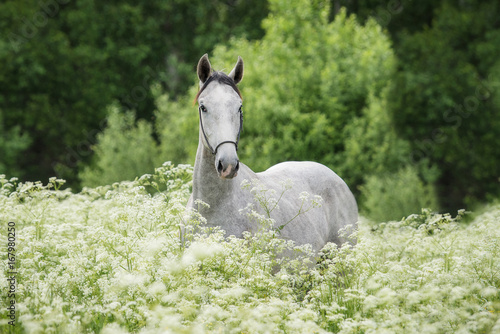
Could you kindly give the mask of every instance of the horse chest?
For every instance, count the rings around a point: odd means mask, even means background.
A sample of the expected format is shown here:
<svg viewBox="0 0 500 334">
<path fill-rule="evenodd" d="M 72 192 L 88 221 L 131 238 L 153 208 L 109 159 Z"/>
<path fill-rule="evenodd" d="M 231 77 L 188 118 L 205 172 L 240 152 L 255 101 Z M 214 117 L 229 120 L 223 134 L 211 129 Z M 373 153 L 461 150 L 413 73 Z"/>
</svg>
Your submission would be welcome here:
<svg viewBox="0 0 500 334">
<path fill-rule="evenodd" d="M 232 191 L 230 189 L 208 188 L 203 187 L 205 191 L 194 193 L 191 201 L 191 206 L 199 212 L 207 221 L 207 225 L 211 227 L 219 226 L 228 233 L 226 235 L 234 235 L 241 238 L 243 231 L 251 231 L 251 225 L 246 214 L 240 210 L 245 208 L 250 199 L 244 193 Z M 200 204 L 196 204 L 196 200 L 200 200 L 207 205 Z"/>
</svg>

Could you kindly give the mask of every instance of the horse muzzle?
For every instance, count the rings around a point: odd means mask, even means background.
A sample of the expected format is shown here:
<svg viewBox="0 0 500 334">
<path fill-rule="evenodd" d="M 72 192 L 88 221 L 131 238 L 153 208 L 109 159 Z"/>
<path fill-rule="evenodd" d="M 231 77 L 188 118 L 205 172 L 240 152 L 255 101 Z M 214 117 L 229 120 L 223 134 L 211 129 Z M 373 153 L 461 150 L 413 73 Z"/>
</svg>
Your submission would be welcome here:
<svg viewBox="0 0 500 334">
<path fill-rule="evenodd" d="M 239 168 L 239 160 L 236 158 L 231 159 L 219 158 L 220 159 L 216 159 L 216 168 L 219 176 L 223 179 L 231 179 L 237 176 L 237 175 Z"/>
</svg>

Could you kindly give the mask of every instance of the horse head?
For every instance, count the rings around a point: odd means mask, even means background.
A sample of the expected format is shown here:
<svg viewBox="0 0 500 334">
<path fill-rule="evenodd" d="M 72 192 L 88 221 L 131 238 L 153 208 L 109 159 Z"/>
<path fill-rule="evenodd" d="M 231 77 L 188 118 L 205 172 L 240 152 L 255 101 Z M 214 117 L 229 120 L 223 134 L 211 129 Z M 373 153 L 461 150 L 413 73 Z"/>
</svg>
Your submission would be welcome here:
<svg viewBox="0 0 500 334">
<path fill-rule="evenodd" d="M 200 136 L 206 150 L 215 156 L 215 169 L 220 177 L 224 179 L 231 179 L 236 176 L 239 168 L 239 161 L 237 153 L 239 138 L 242 126 L 243 117 L 242 114 L 242 98 L 237 85 L 241 80 L 243 76 L 243 61 L 240 56 L 235 66 L 227 76 L 224 72 L 213 71 L 206 53 L 199 61 L 197 68 L 197 72 L 200 83 L 200 89 L 196 98 L 199 107 L 200 127 Z"/>
</svg>

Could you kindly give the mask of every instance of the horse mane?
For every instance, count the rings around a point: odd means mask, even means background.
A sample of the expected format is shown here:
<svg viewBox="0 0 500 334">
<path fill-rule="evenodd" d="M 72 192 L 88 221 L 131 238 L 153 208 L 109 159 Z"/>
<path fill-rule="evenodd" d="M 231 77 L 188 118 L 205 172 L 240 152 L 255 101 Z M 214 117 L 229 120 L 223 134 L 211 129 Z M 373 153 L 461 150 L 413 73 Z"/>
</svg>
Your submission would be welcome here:
<svg viewBox="0 0 500 334">
<path fill-rule="evenodd" d="M 226 74 L 220 71 L 214 71 L 208 79 L 204 83 L 195 97 L 193 104 L 196 104 L 196 102 L 201 94 L 211 82 L 215 80 L 219 83 L 228 85 L 242 98 L 240 91 L 236 85 L 233 79 L 231 78 Z"/>
</svg>

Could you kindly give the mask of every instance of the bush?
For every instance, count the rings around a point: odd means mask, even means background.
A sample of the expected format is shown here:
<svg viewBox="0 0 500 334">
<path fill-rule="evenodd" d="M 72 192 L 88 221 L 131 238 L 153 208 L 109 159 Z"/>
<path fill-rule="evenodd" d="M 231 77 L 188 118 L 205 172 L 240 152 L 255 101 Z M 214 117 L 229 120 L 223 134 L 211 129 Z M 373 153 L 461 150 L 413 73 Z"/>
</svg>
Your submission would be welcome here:
<svg viewBox="0 0 500 334">
<path fill-rule="evenodd" d="M 413 213 L 419 213 L 422 208 L 438 208 L 438 203 L 434 187 L 430 184 L 424 183 L 419 177 L 414 167 L 409 166 L 399 170 L 396 174 L 389 174 L 373 175 L 367 178 L 366 184 L 361 187 L 361 191 L 363 199 L 361 208 L 364 214 L 372 220 L 379 221 L 399 220 Z"/>
<path fill-rule="evenodd" d="M 180 98 L 176 101 L 172 101 L 167 94 L 162 94 L 157 86 L 153 90 L 156 96 L 155 125 L 155 130 L 160 140 L 161 144 L 159 149 L 161 156 L 168 160 L 178 163 L 185 163 L 194 164 L 198 143 L 198 114 L 195 108 L 192 101 L 197 92 L 198 84 L 189 90 L 190 93 Z M 194 78 L 196 73 L 193 73 Z"/>
<path fill-rule="evenodd" d="M 135 116 L 133 112 L 120 113 L 117 107 L 113 105 L 110 109 L 108 120 L 108 126 L 102 133 L 97 136 L 98 143 L 93 148 L 95 154 L 94 159 L 94 163 L 90 166 L 85 167 L 79 175 L 83 186 L 92 187 L 103 185 L 126 180 L 132 180 L 139 176 L 148 172 L 153 172 L 155 167 L 161 165 L 161 157 L 159 153 L 159 148 L 152 136 L 152 126 L 147 122 L 143 120 L 135 121 Z"/>
<path fill-rule="evenodd" d="M 396 130 L 392 123 L 387 108 L 386 95 L 387 91 L 385 89 L 379 98 L 370 93 L 368 100 L 368 105 L 359 117 L 354 118 L 346 127 L 344 131 L 345 135 L 345 147 L 344 160 L 338 169 L 339 174 L 349 180 L 352 185 L 362 185 L 372 175 L 395 173 L 401 168 L 408 163 L 407 157 L 410 151 L 410 146 L 409 142 L 398 137 Z M 357 192 L 357 188 L 352 189 Z"/>
</svg>

